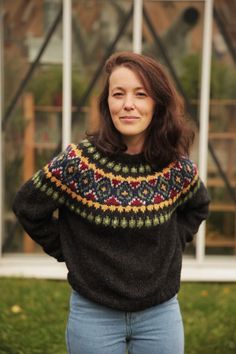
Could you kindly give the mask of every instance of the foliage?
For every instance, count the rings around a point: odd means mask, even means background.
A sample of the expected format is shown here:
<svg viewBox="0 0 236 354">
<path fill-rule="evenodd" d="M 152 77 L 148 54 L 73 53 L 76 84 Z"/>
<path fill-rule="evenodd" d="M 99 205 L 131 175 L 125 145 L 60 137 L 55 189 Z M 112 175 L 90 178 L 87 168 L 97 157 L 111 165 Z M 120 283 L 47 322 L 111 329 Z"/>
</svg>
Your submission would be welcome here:
<svg viewBox="0 0 236 354">
<path fill-rule="evenodd" d="M 0 354 L 66 354 L 64 334 L 67 320 L 70 288 L 65 281 L 55 281 L 28 279 L 1 278 L 0 287 L 1 298 L 0 307 Z M 183 283 L 179 296 L 185 328 L 186 354 L 197 354 L 201 353 L 212 354 L 232 354 L 236 352 L 236 305 L 235 301 L 236 291 L 236 284 L 216 283 Z"/>
<path fill-rule="evenodd" d="M 185 56 L 182 60 L 181 64 L 182 70 L 181 68 L 180 81 L 181 83 L 185 92 L 190 99 L 194 99 L 198 98 L 200 90 L 200 59 L 199 55 L 193 54 L 191 55 Z"/>
<path fill-rule="evenodd" d="M 213 57 L 212 63 L 211 82 L 211 98 L 230 99 L 236 99 L 236 69 L 224 63 L 219 62 Z"/>
<path fill-rule="evenodd" d="M 223 99 L 225 98 L 230 99 L 236 99 L 236 69 L 223 62 L 221 62 L 214 57 L 212 58 L 211 85 L 210 93 L 212 98 Z M 199 54 L 191 54 L 182 58 L 181 65 L 181 69 L 180 80 L 187 95 L 191 99 L 195 99 L 199 98 L 200 92 L 200 85 L 201 59 Z"/>
<path fill-rule="evenodd" d="M 28 85 L 27 90 L 33 93 L 36 105 L 61 105 L 62 96 L 62 66 L 52 65 L 50 66 L 43 66 L 38 69 L 32 78 Z M 74 68 L 72 71 L 72 100 L 74 104 L 78 103 L 78 102 L 84 91 L 86 86 L 86 78 L 80 73 Z"/>
</svg>

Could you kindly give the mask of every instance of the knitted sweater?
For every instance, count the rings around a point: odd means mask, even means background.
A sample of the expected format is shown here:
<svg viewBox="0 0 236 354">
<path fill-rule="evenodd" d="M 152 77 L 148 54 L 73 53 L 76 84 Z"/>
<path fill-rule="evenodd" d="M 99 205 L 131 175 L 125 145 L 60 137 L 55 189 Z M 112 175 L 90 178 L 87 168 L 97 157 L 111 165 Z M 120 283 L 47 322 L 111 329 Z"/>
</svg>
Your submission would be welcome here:
<svg viewBox="0 0 236 354">
<path fill-rule="evenodd" d="M 68 280 L 73 289 L 93 301 L 115 309 L 126 311 L 138 311 L 166 301 L 179 291 L 182 255 L 186 242 L 191 241 L 201 222 L 207 217 L 209 200 L 207 192 L 198 175 L 196 166 L 187 158 L 183 158 L 170 164 L 161 170 L 155 171 L 145 162 L 144 154 L 132 155 L 122 153 L 114 157 L 110 158 L 97 149 L 90 141 L 84 140 L 78 145 L 70 144 L 67 149 L 56 157 L 22 186 L 15 198 L 13 209 L 23 227 L 32 238 L 43 247 L 44 251 L 59 261 L 65 261 L 68 271 Z M 60 210 L 57 217 L 52 214 L 56 209 Z"/>
</svg>

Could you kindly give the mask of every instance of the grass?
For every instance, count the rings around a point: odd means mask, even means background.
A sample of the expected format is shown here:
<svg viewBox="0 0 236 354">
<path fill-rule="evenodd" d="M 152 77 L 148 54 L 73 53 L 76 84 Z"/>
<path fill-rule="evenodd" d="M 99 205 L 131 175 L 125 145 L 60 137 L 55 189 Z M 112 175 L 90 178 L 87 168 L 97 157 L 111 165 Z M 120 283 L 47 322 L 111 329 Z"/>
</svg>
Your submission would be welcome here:
<svg viewBox="0 0 236 354">
<path fill-rule="evenodd" d="M 65 328 L 67 319 L 70 288 L 66 282 L 60 281 L 10 278 L 0 278 L 0 354 L 66 354 L 65 339 Z M 185 354 L 236 354 L 236 284 L 200 283 L 183 283 L 179 296 L 180 303 L 184 320 L 186 345 Z"/>
<path fill-rule="evenodd" d="M 68 309 L 69 287 L 66 282 L 52 281 L 29 279 L 16 279 L 0 278 L 0 285 L 0 354 L 65 354 L 66 350 L 64 337 Z"/>
</svg>

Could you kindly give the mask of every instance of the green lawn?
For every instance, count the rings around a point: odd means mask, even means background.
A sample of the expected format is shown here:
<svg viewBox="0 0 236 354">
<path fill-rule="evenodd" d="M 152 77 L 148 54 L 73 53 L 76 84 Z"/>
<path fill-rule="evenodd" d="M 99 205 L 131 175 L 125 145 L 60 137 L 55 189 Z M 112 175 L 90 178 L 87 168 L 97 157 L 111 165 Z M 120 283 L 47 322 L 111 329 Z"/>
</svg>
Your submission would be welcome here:
<svg viewBox="0 0 236 354">
<path fill-rule="evenodd" d="M 59 281 L 27 279 L 1 278 L 0 283 L 0 354 L 66 354 L 64 335 L 67 318 L 70 289 L 67 283 L 63 281 Z M 185 325 L 186 343 L 185 354 L 236 354 L 236 284 L 198 283 L 183 283 L 179 297 Z"/>
</svg>

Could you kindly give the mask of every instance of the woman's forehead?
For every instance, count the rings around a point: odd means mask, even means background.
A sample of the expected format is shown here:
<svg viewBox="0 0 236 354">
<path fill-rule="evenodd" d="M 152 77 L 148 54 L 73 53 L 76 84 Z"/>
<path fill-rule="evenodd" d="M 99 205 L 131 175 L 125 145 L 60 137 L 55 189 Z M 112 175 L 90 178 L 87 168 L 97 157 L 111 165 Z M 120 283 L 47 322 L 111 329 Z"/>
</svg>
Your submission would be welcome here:
<svg viewBox="0 0 236 354">
<path fill-rule="evenodd" d="M 123 86 L 134 86 L 138 88 L 143 88 L 148 89 L 148 79 L 144 80 L 142 76 L 143 76 L 141 72 L 138 72 L 138 70 L 132 69 L 128 67 L 122 65 L 115 68 L 114 69 L 111 73 L 109 79 L 109 86 L 118 86 L 116 87 Z"/>
</svg>

